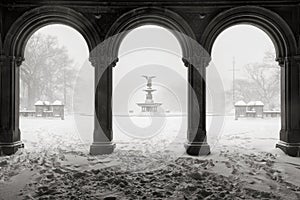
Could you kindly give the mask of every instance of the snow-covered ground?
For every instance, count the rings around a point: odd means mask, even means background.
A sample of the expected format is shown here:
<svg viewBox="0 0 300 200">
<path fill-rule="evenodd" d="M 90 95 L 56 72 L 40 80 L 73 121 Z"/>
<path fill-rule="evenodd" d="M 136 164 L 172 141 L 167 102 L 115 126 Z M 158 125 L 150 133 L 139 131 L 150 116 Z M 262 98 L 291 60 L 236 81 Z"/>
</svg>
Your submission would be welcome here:
<svg viewBox="0 0 300 200">
<path fill-rule="evenodd" d="M 88 155 L 89 145 L 92 140 L 93 120 L 92 116 L 67 116 L 65 120 L 36 118 L 21 118 L 22 139 L 26 147 L 13 155 L 0 158 L 0 198 L 5 199 L 124 199 L 267 199 L 300 199 L 300 159 L 287 156 L 275 147 L 279 135 L 280 119 L 276 118 L 268 119 L 240 119 L 236 121 L 231 117 L 224 117 L 224 124 L 221 124 L 223 117 L 208 117 L 208 142 L 211 146 L 212 154 L 208 156 L 198 157 L 192 157 L 185 154 L 183 145 L 186 137 L 186 119 L 181 117 L 169 117 L 159 120 L 165 123 L 158 123 L 161 128 L 157 130 L 156 121 L 148 118 L 132 118 L 134 126 L 128 125 L 125 119 L 114 119 L 114 141 L 118 144 L 112 155 L 92 156 Z M 150 137 L 141 130 L 152 123 L 155 134 Z M 222 132 L 218 133 L 216 128 L 221 128 Z"/>
</svg>

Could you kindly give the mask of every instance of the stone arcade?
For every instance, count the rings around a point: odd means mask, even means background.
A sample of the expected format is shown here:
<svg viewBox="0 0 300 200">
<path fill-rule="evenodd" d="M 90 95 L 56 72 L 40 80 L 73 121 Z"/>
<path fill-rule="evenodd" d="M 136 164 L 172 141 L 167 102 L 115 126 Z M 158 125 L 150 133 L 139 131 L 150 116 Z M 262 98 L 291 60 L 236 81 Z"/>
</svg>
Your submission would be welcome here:
<svg viewBox="0 0 300 200">
<path fill-rule="evenodd" d="M 0 144 L 1 154 L 13 154 L 23 145 L 20 139 L 19 118 L 19 67 L 24 59 L 24 48 L 29 37 L 38 29 L 46 25 L 56 23 L 64 24 L 72 27 L 81 33 L 88 45 L 90 51 L 107 38 L 145 24 L 152 24 L 162 26 L 182 33 L 194 39 L 210 53 L 215 40 L 222 31 L 233 25 L 244 23 L 250 24 L 260 28 L 269 34 L 276 48 L 277 60 L 281 68 L 281 124 L 280 139 L 277 146 L 290 156 L 300 156 L 300 75 L 300 0 L 255 0 L 246 2 L 239 0 L 234 1 L 214 0 L 188 0 L 184 1 L 176 0 L 144 1 L 133 0 L 128 2 L 121 0 L 106 1 L 102 0 L 89 0 L 85 1 L 77 0 L 64 1 L 60 0 L 44 1 L 22 0 L 2 0 L 0 4 L 0 93 Z M 90 60 L 95 69 L 96 88 L 95 101 L 95 122 L 94 133 L 94 141 L 91 147 L 90 154 L 112 153 L 114 147 L 113 141 L 111 100 L 112 96 L 112 69 L 118 61 L 118 50 L 122 37 L 119 37 L 103 51 L 90 55 Z M 205 72 L 210 60 L 197 54 L 189 43 L 179 36 L 178 38 L 183 50 L 182 60 L 188 69 L 188 81 L 197 96 L 199 109 L 194 109 L 194 102 L 189 100 L 187 141 L 186 145 L 187 153 L 193 155 L 201 155 L 210 153 L 210 148 L 206 141 L 206 113 Z M 196 116 L 201 115 L 198 121 Z"/>
</svg>

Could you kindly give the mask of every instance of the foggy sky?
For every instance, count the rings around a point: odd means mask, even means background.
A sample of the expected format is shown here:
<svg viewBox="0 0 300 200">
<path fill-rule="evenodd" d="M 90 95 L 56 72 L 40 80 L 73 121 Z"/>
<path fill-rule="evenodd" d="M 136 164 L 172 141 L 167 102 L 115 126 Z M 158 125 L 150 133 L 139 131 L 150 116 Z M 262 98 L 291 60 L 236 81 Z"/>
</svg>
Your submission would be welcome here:
<svg viewBox="0 0 300 200">
<path fill-rule="evenodd" d="M 135 74 L 136 78 L 132 78 L 128 87 L 132 87 L 132 91 L 140 86 L 140 89 L 131 94 L 130 101 L 128 104 L 128 109 L 137 111 L 139 109 L 134 102 L 140 102 L 145 100 L 145 94 L 142 90 L 146 82 L 140 75 L 154 75 L 158 77 L 153 80 L 158 90 L 153 94 L 156 101 L 163 101 L 166 110 L 174 110 L 179 111 L 178 103 L 174 97 L 177 95 L 181 99 L 186 96 L 186 91 L 187 87 L 185 83 L 187 76 L 187 70 L 184 66 L 181 60 L 181 48 L 179 43 L 175 37 L 171 32 L 163 28 L 156 26 L 148 25 L 136 29 L 130 32 L 124 39 L 119 50 L 119 61 L 113 71 L 113 83 L 116 87 L 122 79 L 129 73 Z M 237 70 L 236 75 L 237 78 L 244 76 L 242 68 L 248 63 L 261 62 L 265 51 L 271 50 L 275 53 L 274 45 L 266 33 L 256 27 L 249 25 L 236 25 L 225 30 L 219 35 L 214 44 L 212 51 L 212 62 L 217 69 L 223 82 L 223 86 L 227 90 L 231 87 L 232 81 L 232 61 L 234 56 Z M 67 48 L 69 55 L 76 63 L 76 68 L 85 68 L 85 85 L 86 89 L 94 87 L 93 67 L 88 63 L 88 47 L 83 37 L 75 29 L 62 25 L 49 25 L 36 31 L 45 34 L 52 35 L 58 37 L 59 43 Z M 124 103 L 122 97 L 123 95 L 122 90 L 118 94 L 114 94 L 114 103 Z M 166 92 L 159 84 L 172 88 L 173 92 Z M 86 94 L 85 98 L 93 99 L 93 91 Z M 158 71 L 157 65 L 165 66 L 167 70 Z M 143 73 L 135 71 L 138 67 L 143 67 Z M 178 77 L 170 77 L 168 71 L 178 75 Z M 207 80 L 208 84 L 213 88 L 213 83 Z M 185 108 L 181 108 L 181 112 L 185 112 Z M 151 48 L 147 50 L 142 49 L 146 47 Z M 208 66 L 207 73 L 211 71 Z M 181 104 L 187 104 L 184 100 Z M 160 50 L 168 50 L 169 52 Z"/>
</svg>

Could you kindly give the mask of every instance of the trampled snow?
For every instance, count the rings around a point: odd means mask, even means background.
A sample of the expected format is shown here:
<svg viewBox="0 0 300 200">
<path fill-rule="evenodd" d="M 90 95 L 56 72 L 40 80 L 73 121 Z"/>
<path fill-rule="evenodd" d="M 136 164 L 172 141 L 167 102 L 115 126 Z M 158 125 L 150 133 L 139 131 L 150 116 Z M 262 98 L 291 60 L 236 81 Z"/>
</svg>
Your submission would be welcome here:
<svg viewBox="0 0 300 200">
<path fill-rule="evenodd" d="M 224 124 L 222 124 L 223 116 L 209 116 L 207 120 L 208 138 L 212 153 L 208 156 L 192 157 L 185 154 L 183 145 L 186 140 L 186 118 L 180 116 L 161 119 L 163 126 L 159 129 L 151 136 L 138 132 L 153 123 L 153 119 L 133 117 L 131 122 L 139 126 L 136 130 L 129 126 L 122 126 L 122 119 L 114 119 L 114 140 L 117 145 L 115 152 L 109 155 L 93 156 L 88 154 L 93 132 L 93 116 L 67 116 L 64 121 L 57 118 L 21 118 L 21 124 L 22 139 L 26 147 L 18 151 L 15 155 L 0 157 L 1 180 L 0 191 L 2 199 L 127 199 L 264 199 L 300 199 L 300 159 L 286 156 L 280 149 L 275 149 L 275 145 L 279 138 L 280 118 L 241 118 L 237 121 L 231 116 L 224 117 Z M 219 126 L 222 131 L 220 134 L 215 132 Z"/>
</svg>

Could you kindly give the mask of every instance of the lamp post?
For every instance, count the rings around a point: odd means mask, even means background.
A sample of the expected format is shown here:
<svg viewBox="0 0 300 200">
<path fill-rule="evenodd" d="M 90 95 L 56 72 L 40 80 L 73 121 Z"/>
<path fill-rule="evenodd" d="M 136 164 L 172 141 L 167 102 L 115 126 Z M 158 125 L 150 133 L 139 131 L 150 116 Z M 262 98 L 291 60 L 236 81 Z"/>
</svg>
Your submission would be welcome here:
<svg viewBox="0 0 300 200">
<path fill-rule="evenodd" d="M 232 97 L 233 107 L 235 103 L 235 72 L 240 70 L 238 69 L 236 69 L 235 66 L 236 62 L 235 64 L 235 57 L 233 57 L 232 60 L 232 69 L 228 71 L 232 71 L 232 84 L 233 82 L 232 87 Z"/>
</svg>

